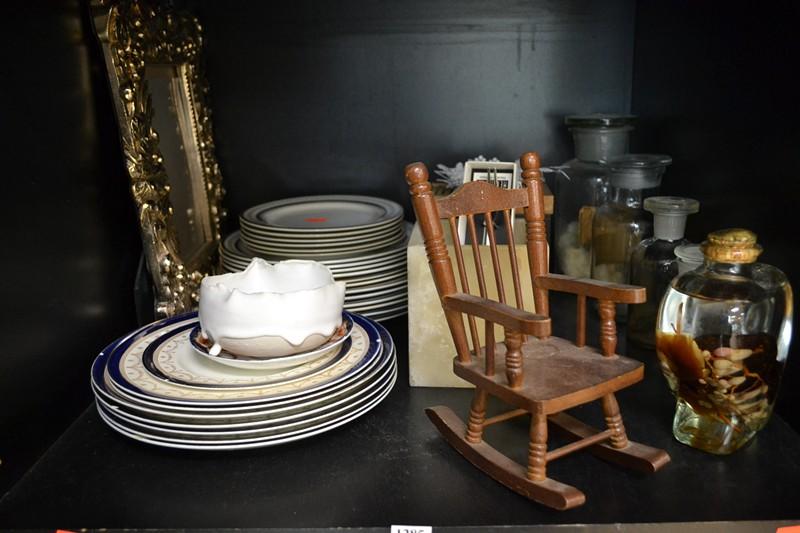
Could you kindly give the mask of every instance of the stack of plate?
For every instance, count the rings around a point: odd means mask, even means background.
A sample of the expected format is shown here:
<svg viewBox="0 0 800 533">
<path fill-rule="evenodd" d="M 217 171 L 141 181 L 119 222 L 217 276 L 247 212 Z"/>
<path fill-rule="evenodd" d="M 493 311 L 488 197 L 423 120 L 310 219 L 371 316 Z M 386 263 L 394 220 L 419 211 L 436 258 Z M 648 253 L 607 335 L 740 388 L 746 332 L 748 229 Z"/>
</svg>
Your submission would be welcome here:
<svg viewBox="0 0 800 533">
<path fill-rule="evenodd" d="M 327 265 L 336 279 L 347 282 L 345 308 L 378 321 L 405 314 L 407 310 L 407 285 L 406 248 L 410 233 L 410 225 L 404 222 L 401 205 L 384 199 L 361 196 L 328 195 L 293 198 L 259 205 L 245 211 L 240 218 L 241 232 L 235 232 L 224 239 L 221 246 L 222 266 L 229 272 L 244 270 L 253 257 L 261 257 L 269 261 L 292 259 L 311 259 Z"/>
<path fill-rule="evenodd" d="M 185 449 L 226 450 L 270 446 L 310 437 L 342 425 L 366 413 L 387 396 L 396 380 L 397 368 L 393 339 L 382 326 L 360 315 L 344 313 L 344 334 L 310 353 L 265 359 L 244 358 L 226 354 L 211 357 L 197 337 L 198 323 L 197 313 L 190 313 L 146 326 L 114 342 L 101 352 L 93 364 L 91 380 L 100 417 L 114 430 L 133 439 L 160 446 Z"/>
</svg>

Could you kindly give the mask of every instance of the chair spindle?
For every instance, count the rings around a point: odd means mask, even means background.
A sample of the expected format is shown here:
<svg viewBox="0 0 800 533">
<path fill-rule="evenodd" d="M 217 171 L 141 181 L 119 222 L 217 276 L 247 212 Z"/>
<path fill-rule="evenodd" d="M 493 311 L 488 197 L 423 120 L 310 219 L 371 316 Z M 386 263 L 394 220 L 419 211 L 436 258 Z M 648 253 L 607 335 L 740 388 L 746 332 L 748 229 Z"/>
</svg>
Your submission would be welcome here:
<svg viewBox="0 0 800 533">
<path fill-rule="evenodd" d="M 510 210 L 503 210 L 504 222 L 506 227 L 506 231 L 508 242 L 509 258 L 512 271 L 512 275 L 515 293 L 516 304 L 519 309 L 523 309 L 523 303 L 521 285 L 516 254 L 516 247 L 513 230 L 513 221 L 510 215 Z"/>
<path fill-rule="evenodd" d="M 469 284 L 464 263 L 462 246 L 459 239 L 457 226 L 456 217 L 450 217 L 448 219 L 456 257 L 462 293 L 470 294 Z M 467 318 L 473 347 L 473 353 L 478 355 L 480 350 L 480 344 L 475 316 L 467 314 Z"/>
<path fill-rule="evenodd" d="M 485 323 L 485 372 L 487 376 L 493 376 L 495 373 L 495 331 L 494 333 L 495 324 L 487 320 Z"/>
<path fill-rule="evenodd" d="M 475 265 L 477 277 L 479 285 L 480 295 L 483 298 L 487 298 L 485 280 L 481 258 L 480 249 L 478 242 L 474 215 L 468 213 L 467 218 L 468 228 L 471 240 L 473 252 L 473 257 Z"/>
<path fill-rule="evenodd" d="M 577 303 L 576 332 L 576 339 L 575 343 L 577 347 L 585 347 L 586 321 L 586 295 L 580 293 L 577 297 Z"/>
<path fill-rule="evenodd" d="M 498 293 L 498 298 L 501 303 L 506 303 L 505 293 L 499 256 L 497 249 L 496 237 L 492 220 L 492 213 L 487 211 L 484 215 L 490 245 L 490 249 L 495 280 Z"/>
<path fill-rule="evenodd" d="M 600 326 L 600 342 L 603 356 L 610 357 L 615 355 L 617 343 L 617 335 L 615 318 L 616 310 L 615 303 L 610 300 L 599 300 L 599 313 L 601 321 Z"/>
</svg>

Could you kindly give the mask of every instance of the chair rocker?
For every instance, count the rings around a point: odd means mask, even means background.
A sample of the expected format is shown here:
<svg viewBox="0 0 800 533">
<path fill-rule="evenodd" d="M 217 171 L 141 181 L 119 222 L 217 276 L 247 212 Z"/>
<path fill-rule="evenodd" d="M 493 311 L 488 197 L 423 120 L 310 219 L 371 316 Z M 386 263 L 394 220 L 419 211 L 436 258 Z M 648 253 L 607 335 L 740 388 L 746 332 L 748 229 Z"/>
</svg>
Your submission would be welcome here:
<svg viewBox="0 0 800 533">
<path fill-rule="evenodd" d="M 521 157 L 524 188 L 505 190 L 483 181 L 469 182 L 445 199 L 434 198 L 424 163 L 408 164 L 404 173 L 424 240 L 430 267 L 457 353 L 453 372 L 476 387 L 466 423 L 450 409 L 441 405 L 425 411 L 448 442 L 475 466 L 509 488 L 530 499 L 561 511 L 584 504 L 586 496 L 578 489 L 547 477 L 548 462 L 585 448 L 605 460 L 646 473 L 655 472 L 671 460 L 665 451 L 629 441 L 614 393 L 643 379 L 643 363 L 615 354 L 617 339 L 615 317 L 615 303 L 637 304 L 646 301 L 645 288 L 551 274 L 547 273 L 547 245 L 544 217 L 543 185 L 538 154 L 530 151 Z M 496 234 L 492 221 L 495 212 L 502 215 L 508 244 L 514 242 L 511 209 L 524 210 L 529 265 L 537 315 L 524 310 L 515 245 L 508 246 L 516 307 L 506 302 Z M 525 414 L 531 416 L 527 465 L 518 464 L 487 444 L 482 438 L 485 427 Z M 577 297 L 577 330 L 575 343 L 551 336 L 548 295 L 550 290 L 572 293 Z M 488 299 L 475 218 L 484 218 L 499 301 Z M 471 294 L 458 232 L 458 217 L 465 217 L 475 265 L 479 295 Z M 563 411 L 597 400 L 601 402 L 607 428 L 599 431 Z M 597 298 L 600 318 L 600 350 L 585 346 L 586 298 Z M 486 407 L 488 394 L 514 407 L 510 412 L 487 418 Z M 442 218 L 449 222 L 460 285 L 459 290 L 441 225 Z M 568 444 L 548 451 L 548 425 L 574 439 Z M 477 318 L 484 321 L 486 343 L 480 347 Z M 504 329 L 504 342 L 495 343 L 495 323 Z M 466 314 L 469 335 L 463 322 Z"/>
</svg>

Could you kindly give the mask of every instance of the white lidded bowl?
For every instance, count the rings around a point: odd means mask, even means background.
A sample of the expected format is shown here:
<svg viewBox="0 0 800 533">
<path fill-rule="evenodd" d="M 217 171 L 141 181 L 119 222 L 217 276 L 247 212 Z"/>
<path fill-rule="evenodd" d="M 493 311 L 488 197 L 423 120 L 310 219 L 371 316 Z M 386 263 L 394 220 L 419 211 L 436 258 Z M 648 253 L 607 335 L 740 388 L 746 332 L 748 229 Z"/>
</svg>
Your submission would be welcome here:
<svg viewBox="0 0 800 533">
<path fill-rule="evenodd" d="M 222 349 L 233 354 L 255 357 L 272 357 L 289 355 L 315 348 L 328 340 L 341 324 L 345 289 L 345 283 L 334 279 L 328 267 L 315 261 L 291 260 L 271 264 L 261 258 L 254 258 L 244 271 L 205 277 L 201 283 L 199 309 L 199 319 L 203 336 L 214 343 L 209 353 L 216 356 Z"/>
</svg>

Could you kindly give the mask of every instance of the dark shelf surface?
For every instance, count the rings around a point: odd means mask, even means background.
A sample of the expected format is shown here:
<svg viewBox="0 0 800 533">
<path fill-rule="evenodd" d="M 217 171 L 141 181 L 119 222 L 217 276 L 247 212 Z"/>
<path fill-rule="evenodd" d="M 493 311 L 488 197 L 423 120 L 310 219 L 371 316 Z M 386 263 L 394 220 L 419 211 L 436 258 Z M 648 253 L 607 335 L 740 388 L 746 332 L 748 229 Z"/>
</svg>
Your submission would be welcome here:
<svg viewBox="0 0 800 533">
<path fill-rule="evenodd" d="M 552 511 L 516 495 L 471 466 L 443 441 L 424 413 L 425 407 L 444 403 L 466 414 L 471 392 L 463 389 L 410 388 L 407 384 L 405 319 L 395 319 L 387 324 L 398 342 L 401 378 L 387 399 L 364 417 L 335 430 L 310 439 L 270 448 L 233 452 L 190 452 L 157 448 L 122 437 L 105 426 L 91 405 L 0 502 L 0 530 L 40 528 L 275 528 L 386 527 L 392 524 L 420 524 L 436 526 L 472 526 L 546 524 L 588 524 L 789 520 L 800 518 L 797 482 L 800 477 L 800 436 L 776 415 L 746 448 L 730 456 L 713 456 L 679 444 L 670 435 L 674 404 L 653 355 L 642 352 L 648 364 L 645 381 L 618 395 L 631 439 L 667 449 L 673 461 L 656 475 L 641 475 L 617 468 L 583 451 L 550 464 L 549 476 L 584 490 L 587 504 L 567 512 Z M 487 440 L 516 459 L 525 462 L 527 422 L 523 419 L 487 429 Z M 601 422 L 598 405 L 576 410 L 586 421 Z"/>
</svg>

